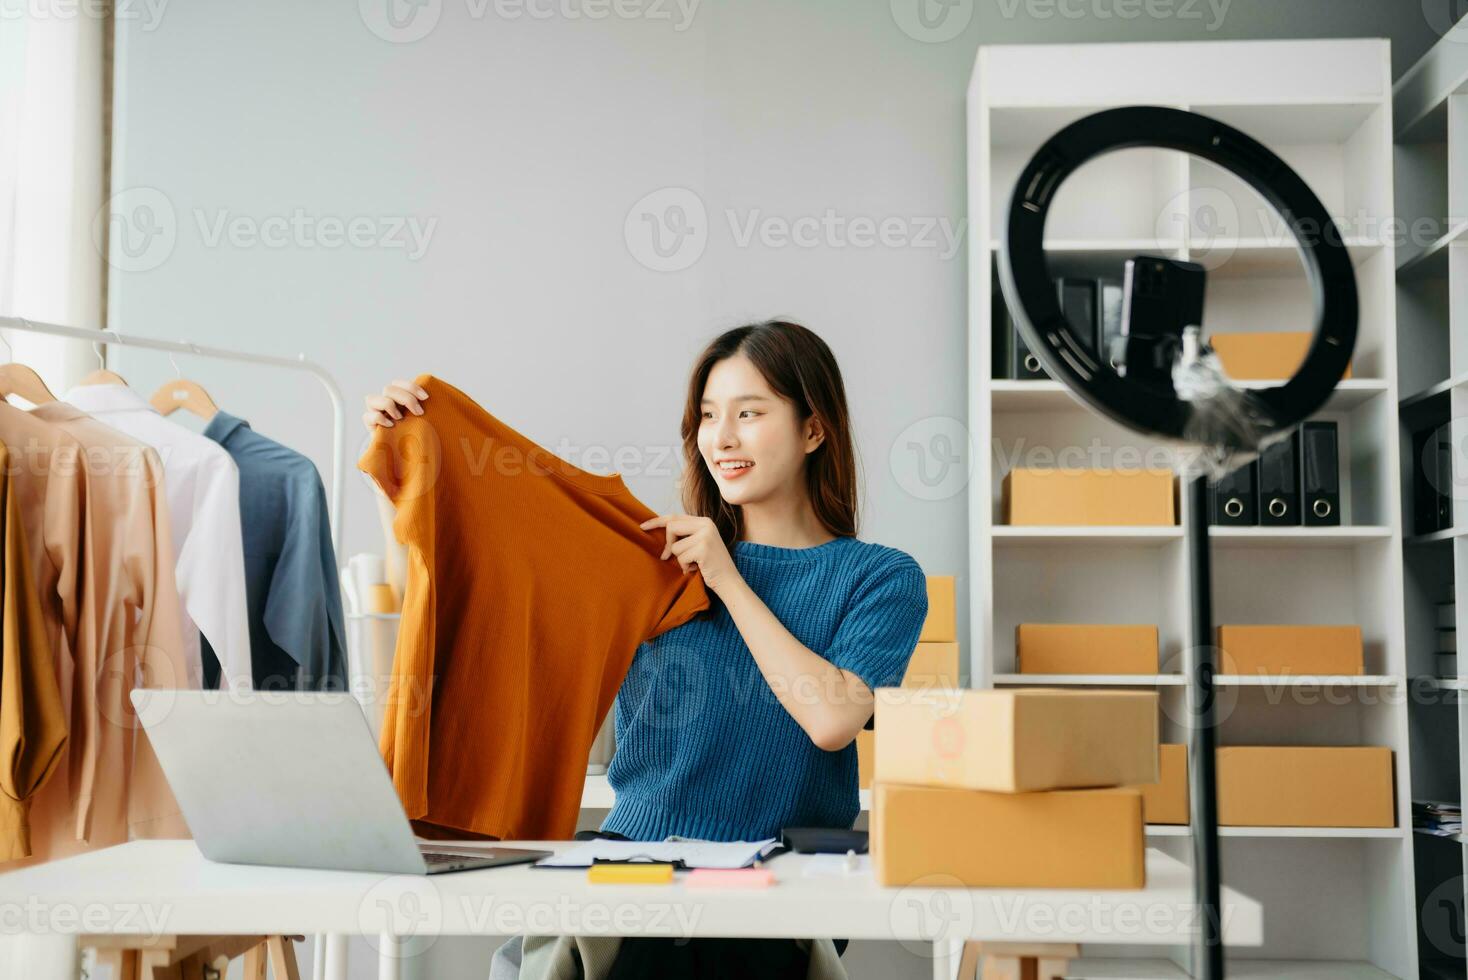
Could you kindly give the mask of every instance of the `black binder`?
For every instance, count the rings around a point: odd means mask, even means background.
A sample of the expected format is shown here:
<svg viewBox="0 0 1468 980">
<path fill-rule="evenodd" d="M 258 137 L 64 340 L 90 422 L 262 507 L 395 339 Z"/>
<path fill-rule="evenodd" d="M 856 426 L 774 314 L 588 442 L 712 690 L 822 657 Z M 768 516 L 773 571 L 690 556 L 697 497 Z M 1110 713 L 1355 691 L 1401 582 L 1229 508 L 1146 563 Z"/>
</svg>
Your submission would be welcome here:
<svg viewBox="0 0 1468 980">
<path fill-rule="evenodd" d="M 1415 431 L 1412 436 L 1413 531 L 1416 535 L 1429 534 L 1451 525 L 1451 521 L 1446 525 L 1441 523 L 1441 509 L 1438 486 L 1439 439 L 1436 427 Z"/>
<path fill-rule="evenodd" d="M 1453 525 L 1453 494 L 1452 448 L 1448 427 L 1444 426 L 1437 430 L 1437 440 L 1436 444 L 1437 464 L 1435 488 L 1437 507 L 1437 521 L 1438 529 L 1450 529 Z"/>
<path fill-rule="evenodd" d="M 991 364 L 993 377 L 999 379 L 1014 378 L 1013 346 L 1017 338 L 1013 323 L 1009 315 L 999 286 L 996 280 L 991 295 Z"/>
<path fill-rule="evenodd" d="M 1257 480 L 1259 524 L 1263 526 L 1300 526 L 1300 488 L 1297 463 L 1299 455 L 1299 433 L 1295 430 L 1287 439 L 1276 442 L 1264 450 L 1258 459 Z"/>
<path fill-rule="evenodd" d="M 1311 421 L 1303 423 L 1300 432 L 1300 452 L 1301 508 L 1303 523 L 1308 526 L 1336 526 L 1340 524 L 1340 489 L 1338 427 L 1334 421 Z"/>
<path fill-rule="evenodd" d="M 1030 380 L 1045 379 L 1049 377 L 1038 357 L 1030 351 L 1024 338 L 1019 332 L 1011 314 L 1006 309 L 1005 318 L 1006 329 L 1010 338 L 1011 352 L 1010 377 L 1017 380 Z"/>
<path fill-rule="evenodd" d="M 1258 509 L 1256 492 L 1257 462 L 1251 462 L 1228 474 L 1210 486 L 1210 524 L 1226 526 L 1252 526 L 1258 523 Z"/>
<path fill-rule="evenodd" d="M 1098 351 L 1098 323 L 1097 280 L 1091 279 L 1063 277 L 1057 280 L 1057 287 L 1062 314 L 1066 317 L 1078 339 L 1093 352 Z"/>
</svg>

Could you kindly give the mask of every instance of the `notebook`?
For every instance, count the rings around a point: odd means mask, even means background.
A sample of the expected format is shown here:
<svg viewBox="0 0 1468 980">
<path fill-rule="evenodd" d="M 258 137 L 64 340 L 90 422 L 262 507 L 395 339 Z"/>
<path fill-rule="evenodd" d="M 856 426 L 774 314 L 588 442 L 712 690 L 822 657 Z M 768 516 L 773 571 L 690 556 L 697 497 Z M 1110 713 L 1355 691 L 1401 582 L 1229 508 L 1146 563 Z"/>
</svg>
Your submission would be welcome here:
<svg viewBox="0 0 1468 980">
<path fill-rule="evenodd" d="M 670 863 L 682 869 L 698 868 L 733 869 L 752 866 L 755 861 L 781 849 L 777 840 L 771 839 L 754 842 L 719 842 L 676 840 L 656 842 L 593 840 L 536 862 L 535 867 L 585 868 L 595 863 L 612 862 Z"/>
</svg>

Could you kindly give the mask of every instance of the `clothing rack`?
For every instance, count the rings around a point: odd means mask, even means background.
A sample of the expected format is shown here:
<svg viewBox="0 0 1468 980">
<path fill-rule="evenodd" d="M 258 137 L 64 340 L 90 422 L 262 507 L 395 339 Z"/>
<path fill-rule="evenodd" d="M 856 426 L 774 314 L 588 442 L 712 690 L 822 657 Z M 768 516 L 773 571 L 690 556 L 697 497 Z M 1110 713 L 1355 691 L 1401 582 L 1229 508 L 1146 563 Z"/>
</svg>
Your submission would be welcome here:
<svg viewBox="0 0 1468 980">
<path fill-rule="evenodd" d="M 128 336 L 110 330 L 84 328 L 34 321 L 12 316 L 0 316 L 0 330 L 11 330 L 64 337 L 89 343 L 157 350 L 308 372 L 318 380 L 330 398 L 333 414 L 333 443 L 331 488 L 329 498 L 329 517 L 334 551 L 340 556 L 342 547 L 342 506 L 345 465 L 345 411 L 340 388 L 332 375 L 319 365 L 299 354 L 296 358 L 281 357 L 144 337 Z"/>
<path fill-rule="evenodd" d="M 0 329 L 63 337 L 88 343 L 156 350 L 307 372 L 316 378 L 325 390 L 331 403 L 333 415 L 333 439 L 331 487 L 328 501 L 330 526 L 334 552 L 339 556 L 342 551 L 342 507 L 345 464 L 345 413 L 341 391 L 334 377 L 322 367 L 299 354 L 294 359 L 207 346 L 125 335 L 107 329 L 85 328 L 35 321 L 13 316 L 0 316 Z M 337 934 L 317 935 L 314 947 L 313 977 L 317 980 L 346 980 L 346 936 Z"/>
</svg>

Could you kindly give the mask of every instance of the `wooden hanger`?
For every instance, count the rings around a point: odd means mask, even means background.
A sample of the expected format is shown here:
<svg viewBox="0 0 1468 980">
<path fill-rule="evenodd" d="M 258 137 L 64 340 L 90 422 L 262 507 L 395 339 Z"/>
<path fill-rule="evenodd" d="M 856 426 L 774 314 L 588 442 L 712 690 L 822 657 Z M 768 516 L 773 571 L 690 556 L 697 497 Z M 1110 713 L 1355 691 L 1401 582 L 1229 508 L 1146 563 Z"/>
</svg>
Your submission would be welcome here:
<svg viewBox="0 0 1468 980">
<path fill-rule="evenodd" d="M 31 367 L 18 363 L 12 362 L 0 366 L 0 398 L 7 399 L 13 395 L 17 396 L 34 405 L 49 403 L 57 400 L 41 378 Z"/>
<path fill-rule="evenodd" d="M 217 405 L 203 387 L 196 382 L 183 378 L 175 357 L 170 352 L 169 359 L 176 373 L 176 378 L 159 387 L 150 400 L 152 407 L 162 415 L 166 416 L 179 408 L 185 408 L 206 421 L 211 420 L 219 411 Z"/>
<path fill-rule="evenodd" d="M 0 399 L 7 399 L 14 394 L 34 405 L 38 405 L 58 401 L 34 369 L 13 361 L 0 366 Z M 0 344 L 4 345 L 9 356 L 13 357 L 13 351 L 6 340 L 0 335 Z"/>
<path fill-rule="evenodd" d="M 114 372 L 104 369 L 99 369 L 88 374 L 78 382 L 78 386 L 97 385 L 118 385 L 127 386 L 126 380 Z"/>
<path fill-rule="evenodd" d="M 100 343 L 94 342 L 92 346 L 98 358 L 99 368 L 89 373 L 78 382 L 78 386 L 101 385 L 118 385 L 127 386 L 127 382 L 118 374 L 106 369 L 105 360 Z"/>
<path fill-rule="evenodd" d="M 188 379 L 178 378 L 163 384 L 153 395 L 150 401 L 154 409 L 165 416 L 180 408 L 187 409 L 206 421 L 212 419 L 220 410 L 204 388 L 197 383 Z"/>
</svg>

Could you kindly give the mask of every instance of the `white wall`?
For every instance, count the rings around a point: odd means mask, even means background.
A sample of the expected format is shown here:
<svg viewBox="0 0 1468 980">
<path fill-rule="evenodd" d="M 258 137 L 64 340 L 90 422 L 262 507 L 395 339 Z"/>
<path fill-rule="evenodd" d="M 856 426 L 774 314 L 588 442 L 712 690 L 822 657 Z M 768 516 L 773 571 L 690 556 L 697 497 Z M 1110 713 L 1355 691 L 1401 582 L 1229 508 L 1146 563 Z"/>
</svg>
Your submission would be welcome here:
<svg viewBox="0 0 1468 980">
<path fill-rule="evenodd" d="M 845 372 L 865 469 L 864 536 L 906 549 L 934 574 L 966 568 L 961 482 L 928 487 L 944 466 L 937 419 L 964 417 L 963 254 L 950 240 L 964 230 L 962 98 L 975 46 L 982 42 L 1390 33 L 1411 60 L 1432 39 L 1432 20 L 1416 3 L 1149 0 L 1157 16 L 1133 17 L 1135 0 L 954 0 L 930 34 L 912 17 L 918 1 L 605 0 L 362 0 L 357 4 L 137 0 L 120 8 L 114 201 L 124 222 L 150 204 L 162 234 L 136 238 L 140 254 L 115 256 L 109 325 L 124 331 L 313 357 L 337 374 L 355 416 L 362 396 L 396 375 L 431 371 L 456 384 L 532 437 L 601 472 L 620 467 L 650 507 L 673 508 L 682 391 L 693 355 L 718 329 L 777 314 L 798 317 L 829 340 Z M 184 371 L 207 385 L 222 406 L 327 464 L 326 402 L 308 379 L 184 359 Z M 684 199 L 703 209 L 685 222 L 698 230 L 672 258 L 678 271 L 648 269 L 645 220 L 662 220 L 665 245 Z M 367 487 L 352 473 L 346 506 L 347 552 L 381 548 Z M 122 351 L 114 366 L 147 389 L 172 372 L 161 355 Z M 812 247 L 771 237 L 803 218 L 815 221 Z M 331 244 L 329 223 L 362 222 L 362 244 Z M 382 16 L 388 1 L 413 21 L 397 35 Z M 351 461 L 360 445 L 353 419 Z"/>
<path fill-rule="evenodd" d="M 1447 0 L 1232 0 L 772 0 L 450 0 L 334 2 L 138 0 L 119 15 L 116 210 L 127 221 L 151 204 L 159 232 L 114 268 L 109 323 L 119 330 L 276 353 L 301 352 L 334 370 L 356 415 L 361 396 L 396 375 L 430 371 L 461 387 L 531 437 L 594 470 L 622 469 L 634 491 L 658 511 L 673 507 L 682 392 L 693 355 L 721 328 L 777 314 L 799 318 L 829 340 L 844 369 L 865 471 L 864 537 L 909 550 L 931 574 L 966 569 L 963 482 L 924 483 L 942 472 L 941 420 L 965 418 L 964 252 L 947 244 L 964 217 L 963 95 L 978 43 L 1243 37 L 1392 36 L 1399 72 L 1445 27 Z M 181 366 L 226 408 L 329 466 L 326 402 L 310 380 L 183 358 Z M 368 489 L 354 473 L 347 486 L 347 552 L 382 549 Z M 145 391 L 172 375 L 166 357 L 123 350 L 113 366 Z M 689 202 L 682 226 L 695 231 L 657 272 L 644 218 L 670 226 Z M 224 219 L 246 233 L 299 214 L 282 247 L 214 237 Z M 322 247 L 317 222 L 363 220 L 372 245 Z M 742 236 L 752 219 L 768 236 L 800 218 L 817 219 L 814 247 Z M 402 221 L 429 232 L 423 254 L 376 240 Z M 408 32 L 433 26 L 420 40 L 395 42 L 382 14 L 388 2 L 410 18 Z M 889 243 L 863 247 L 857 218 L 885 228 Z M 353 417 L 350 461 L 361 445 Z"/>
</svg>

